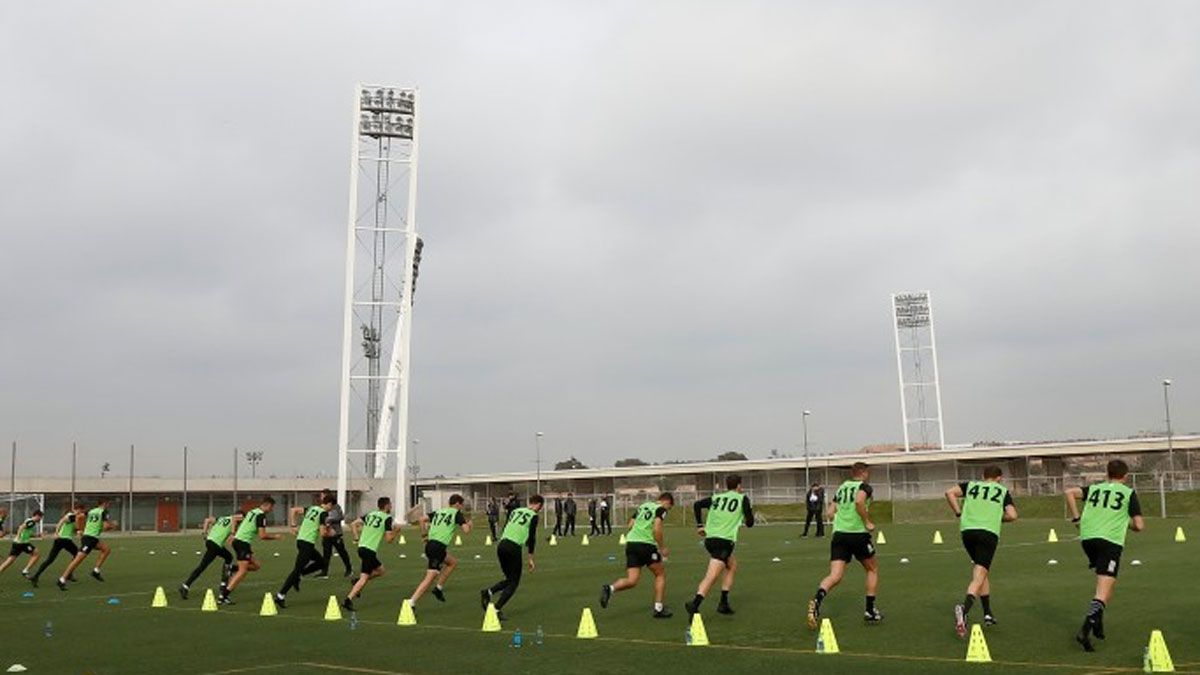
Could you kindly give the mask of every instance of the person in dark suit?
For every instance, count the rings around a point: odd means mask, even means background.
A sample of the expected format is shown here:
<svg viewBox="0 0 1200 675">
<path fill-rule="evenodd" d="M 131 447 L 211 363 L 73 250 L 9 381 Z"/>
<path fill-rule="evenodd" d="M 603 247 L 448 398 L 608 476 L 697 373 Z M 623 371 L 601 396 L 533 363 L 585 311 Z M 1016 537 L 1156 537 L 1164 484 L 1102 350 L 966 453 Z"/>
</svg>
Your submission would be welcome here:
<svg viewBox="0 0 1200 675">
<path fill-rule="evenodd" d="M 566 521 L 563 530 L 563 535 L 567 535 L 574 536 L 576 523 L 577 505 L 573 498 L 573 494 L 569 492 L 563 504 Z"/>
<path fill-rule="evenodd" d="M 511 491 L 506 498 L 504 506 L 506 513 L 506 524 L 511 517 L 513 511 L 520 507 L 520 503 L 515 493 Z"/>
<path fill-rule="evenodd" d="M 499 504 L 494 497 L 489 499 L 486 508 L 487 519 L 492 541 L 497 541 L 497 526 L 499 518 Z"/>
<path fill-rule="evenodd" d="M 598 501 L 594 498 L 588 500 L 587 504 L 587 508 L 589 519 L 590 528 L 589 535 L 594 537 L 600 533 L 599 526 L 599 522 L 597 517 Z"/>
<path fill-rule="evenodd" d="M 813 483 L 808 490 L 805 497 L 806 509 L 806 515 L 805 526 L 801 537 L 807 537 L 811 523 L 815 520 L 816 524 L 816 537 L 824 537 L 824 518 L 825 496 L 824 488 L 817 483 Z"/>
<path fill-rule="evenodd" d="M 563 521 L 564 509 L 563 499 L 560 497 L 555 497 L 553 506 L 555 519 L 553 532 L 554 536 L 563 536 Z"/>
<path fill-rule="evenodd" d="M 612 531 L 611 514 L 611 509 L 612 505 L 608 496 L 602 496 L 599 503 L 600 525 L 600 533 L 611 535 Z"/>
</svg>

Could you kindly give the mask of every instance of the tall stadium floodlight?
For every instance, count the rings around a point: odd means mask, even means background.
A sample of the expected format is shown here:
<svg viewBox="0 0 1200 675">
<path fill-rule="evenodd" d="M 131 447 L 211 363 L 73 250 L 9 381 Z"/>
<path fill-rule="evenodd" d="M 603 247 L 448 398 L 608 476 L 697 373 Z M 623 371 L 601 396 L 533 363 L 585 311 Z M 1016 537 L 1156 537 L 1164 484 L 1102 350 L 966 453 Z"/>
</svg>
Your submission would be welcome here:
<svg viewBox="0 0 1200 675">
<path fill-rule="evenodd" d="M 394 468 L 396 480 L 393 499 L 400 514 L 409 506 L 407 462 L 411 316 L 415 283 L 423 245 L 415 226 L 418 150 L 418 91 L 413 88 L 361 84 L 354 92 L 346 263 L 337 485 L 339 503 L 345 504 L 349 471 L 357 471 L 372 479 L 383 479 L 390 465 Z M 365 459 L 361 466 L 351 461 L 353 455 Z"/>
<path fill-rule="evenodd" d="M 917 291 L 892 294 L 892 307 L 905 451 L 911 451 L 915 445 L 918 449 L 941 449 L 945 447 L 945 441 L 935 335 L 930 295 L 929 291 Z"/>
</svg>

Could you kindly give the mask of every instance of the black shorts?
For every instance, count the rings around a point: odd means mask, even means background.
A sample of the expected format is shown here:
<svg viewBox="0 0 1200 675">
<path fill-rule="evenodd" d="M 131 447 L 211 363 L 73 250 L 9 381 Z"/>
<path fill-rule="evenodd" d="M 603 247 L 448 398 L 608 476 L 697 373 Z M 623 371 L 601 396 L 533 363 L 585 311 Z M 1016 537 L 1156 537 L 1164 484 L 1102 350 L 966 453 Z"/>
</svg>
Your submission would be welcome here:
<svg viewBox="0 0 1200 675">
<path fill-rule="evenodd" d="M 974 564 L 989 569 L 994 558 L 998 544 L 998 535 L 987 530 L 975 529 L 969 529 L 961 531 L 961 537 L 964 548 Z"/>
<path fill-rule="evenodd" d="M 440 570 L 443 565 L 448 554 L 447 545 L 441 542 L 433 540 L 429 540 L 426 544 L 424 550 L 427 561 L 427 568 L 430 570 Z"/>
<path fill-rule="evenodd" d="M 704 545 L 711 558 L 727 564 L 733 554 L 735 545 L 733 541 L 726 539 L 709 537 L 704 540 Z"/>
<path fill-rule="evenodd" d="M 17 557 L 23 553 L 26 553 L 32 555 L 36 550 L 33 544 L 29 543 L 18 543 L 14 542 L 11 547 L 9 555 L 11 557 Z"/>
<path fill-rule="evenodd" d="M 358 547 L 358 553 L 360 560 L 360 568 L 362 574 L 369 574 L 382 567 L 382 562 L 378 559 L 377 552 L 365 547 Z"/>
<path fill-rule="evenodd" d="M 88 535 L 81 535 L 80 550 L 84 555 L 88 554 L 99 545 L 100 538 Z"/>
<path fill-rule="evenodd" d="M 1118 577 L 1120 558 L 1123 551 L 1122 546 L 1106 540 L 1097 538 L 1081 540 L 1082 547 L 1089 560 L 1089 568 L 1095 569 L 1096 575 Z"/>
<path fill-rule="evenodd" d="M 627 568 L 637 568 L 654 565 L 662 562 L 661 556 L 656 545 L 642 542 L 631 542 L 626 544 L 626 564 Z"/>
<path fill-rule="evenodd" d="M 236 559 L 239 561 L 250 561 L 253 557 L 253 552 L 250 543 L 242 541 L 238 539 L 234 539 L 232 545 Z"/>
<path fill-rule="evenodd" d="M 863 561 L 873 558 L 876 553 L 871 534 L 867 532 L 857 533 L 835 532 L 830 542 L 830 561 L 840 561 L 848 563 L 853 559 Z"/>
</svg>

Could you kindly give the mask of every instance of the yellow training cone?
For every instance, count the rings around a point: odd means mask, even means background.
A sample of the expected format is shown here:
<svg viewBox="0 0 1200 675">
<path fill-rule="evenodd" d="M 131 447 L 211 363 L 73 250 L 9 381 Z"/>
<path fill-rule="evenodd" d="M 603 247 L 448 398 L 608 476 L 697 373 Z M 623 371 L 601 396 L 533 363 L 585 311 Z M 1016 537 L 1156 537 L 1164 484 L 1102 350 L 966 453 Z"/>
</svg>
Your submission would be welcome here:
<svg viewBox="0 0 1200 675">
<path fill-rule="evenodd" d="M 886 538 L 883 532 L 879 530 L 877 537 L 876 544 L 879 545 L 886 544 L 887 542 Z"/>
<path fill-rule="evenodd" d="M 270 592 L 265 592 L 260 610 L 260 616 L 276 616 L 278 613 L 276 605 L 272 598 Z"/>
<path fill-rule="evenodd" d="M 710 645 L 702 618 L 700 614 L 696 613 L 692 617 L 690 629 L 688 633 L 688 646 L 708 646 Z"/>
<path fill-rule="evenodd" d="M 988 647 L 980 624 L 973 624 L 971 631 L 966 658 L 967 662 L 985 663 L 992 661 Z"/>
<path fill-rule="evenodd" d="M 585 546 L 589 545 L 589 538 L 587 534 L 584 534 L 582 538 L 581 545 Z"/>
<path fill-rule="evenodd" d="M 1144 655 L 1144 672 L 1174 672 L 1174 667 L 1161 630 L 1152 630 L 1149 642 Z"/>
<path fill-rule="evenodd" d="M 837 639 L 833 629 L 832 624 L 829 618 L 823 618 L 821 622 L 816 649 L 817 654 L 834 654 L 839 653 L 839 649 Z"/>
<path fill-rule="evenodd" d="M 549 541 L 549 545 L 552 546 L 557 546 L 558 544 L 557 537 L 553 533 L 550 537 Z"/>
<path fill-rule="evenodd" d="M 627 542 L 625 534 L 621 534 L 619 538 L 618 543 L 620 545 L 626 545 Z"/>
<path fill-rule="evenodd" d="M 405 599 L 404 601 L 398 617 L 397 625 L 402 626 L 414 626 L 418 624 L 412 606 L 410 599 Z"/>
<path fill-rule="evenodd" d="M 494 604 L 489 603 L 486 611 L 481 630 L 484 632 L 500 632 L 502 629 L 497 612 Z"/>
<path fill-rule="evenodd" d="M 403 534 L 401 534 L 396 542 L 400 545 L 404 545 L 406 544 L 406 540 Z"/>
<path fill-rule="evenodd" d="M 1050 528 L 1048 536 L 1048 540 L 1047 538 L 1048 543 L 1056 543 L 1059 541 L 1055 528 Z"/>
<path fill-rule="evenodd" d="M 331 595 L 328 601 L 324 616 L 324 620 L 329 621 L 340 621 L 342 617 L 339 604 L 335 596 Z"/>
<path fill-rule="evenodd" d="M 1186 542 L 1186 537 L 1183 528 L 1178 525 L 1175 534 L 1174 541 L 1178 543 L 1182 543 Z"/>
<path fill-rule="evenodd" d="M 163 587 L 159 586 L 156 590 L 153 598 L 151 608 L 166 608 L 168 605 L 166 596 Z"/>
<path fill-rule="evenodd" d="M 938 545 L 943 544 L 942 536 L 939 530 L 935 530 L 933 538 L 933 544 Z"/>
<path fill-rule="evenodd" d="M 456 535 L 454 542 L 454 545 L 459 546 L 461 546 L 463 543 L 461 536 L 462 535 Z"/>
<path fill-rule="evenodd" d="M 583 608 L 577 634 L 577 638 L 582 639 L 593 639 L 598 637 L 597 629 L 590 608 Z"/>
<path fill-rule="evenodd" d="M 205 597 L 203 601 L 201 610 L 208 612 L 215 612 L 218 608 L 212 589 L 207 589 Z"/>
<path fill-rule="evenodd" d="M 486 536 L 485 542 L 485 546 L 490 546 L 494 543 L 492 538 L 490 534 Z"/>
</svg>

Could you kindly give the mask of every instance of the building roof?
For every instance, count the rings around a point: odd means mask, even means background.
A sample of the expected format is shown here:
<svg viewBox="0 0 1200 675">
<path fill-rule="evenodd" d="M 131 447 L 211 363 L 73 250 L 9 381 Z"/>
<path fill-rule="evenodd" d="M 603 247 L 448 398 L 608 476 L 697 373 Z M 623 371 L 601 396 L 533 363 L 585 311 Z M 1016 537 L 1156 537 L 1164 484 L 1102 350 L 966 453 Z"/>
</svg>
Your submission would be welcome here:
<svg viewBox="0 0 1200 675">
<path fill-rule="evenodd" d="M 941 450 L 927 450 L 910 452 L 830 454 L 810 457 L 810 467 L 847 468 L 856 461 L 864 461 L 874 465 L 922 464 L 951 461 L 980 462 L 1025 457 L 1061 457 L 1103 454 L 1129 454 L 1167 451 L 1167 438 L 1139 438 L 1093 441 L 1017 444 L 981 447 L 951 447 Z M 723 461 L 706 461 L 690 463 L 543 471 L 540 480 L 577 480 L 705 473 L 722 473 L 805 469 L 805 458 L 788 458 Z M 537 472 L 525 471 L 417 479 L 416 486 L 431 488 L 466 484 L 534 482 L 538 477 Z M 1200 435 L 1175 436 L 1171 439 L 1175 450 L 1200 450 Z"/>
</svg>

